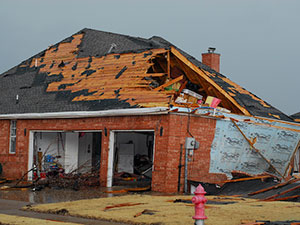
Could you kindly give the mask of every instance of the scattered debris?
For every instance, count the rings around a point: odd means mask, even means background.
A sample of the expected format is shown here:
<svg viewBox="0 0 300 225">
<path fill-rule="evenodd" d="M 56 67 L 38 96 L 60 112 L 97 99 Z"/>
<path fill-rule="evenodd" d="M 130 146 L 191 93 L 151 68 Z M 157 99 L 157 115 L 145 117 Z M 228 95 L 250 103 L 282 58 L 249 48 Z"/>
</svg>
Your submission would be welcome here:
<svg viewBox="0 0 300 225">
<path fill-rule="evenodd" d="M 125 207 L 130 206 L 141 205 L 146 203 L 122 203 L 120 204 L 113 205 L 109 206 L 107 206 L 102 210 L 104 211 L 114 208 Z"/>
<path fill-rule="evenodd" d="M 149 215 L 153 215 L 158 211 L 146 209 L 144 210 L 143 211 L 138 213 L 133 216 L 136 217 L 140 216 L 144 214 Z"/>
<path fill-rule="evenodd" d="M 55 210 L 54 214 L 65 215 L 69 213 L 70 212 L 66 209 L 61 209 L 56 211 Z"/>
</svg>

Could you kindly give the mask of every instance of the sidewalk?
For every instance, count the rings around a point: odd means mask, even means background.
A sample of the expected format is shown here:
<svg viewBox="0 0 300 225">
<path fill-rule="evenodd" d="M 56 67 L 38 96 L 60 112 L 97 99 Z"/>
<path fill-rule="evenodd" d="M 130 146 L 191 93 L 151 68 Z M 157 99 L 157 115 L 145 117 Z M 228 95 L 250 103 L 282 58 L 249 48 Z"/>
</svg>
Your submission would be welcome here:
<svg viewBox="0 0 300 225">
<path fill-rule="evenodd" d="M 28 202 L 20 201 L 8 200 L 0 199 L 0 214 L 3 214 L 12 215 L 25 217 L 42 219 L 44 220 L 48 220 L 66 222 L 81 224 L 94 225 L 126 225 L 123 223 L 119 223 L 90 219 L 86 219 L 78 217 L 67 216 L 51 214 L 32 212 L 34 211 L 23 211 L 19 209 L 29 204 Z M 0 222 L 1 224 L 1 219 Z"/>
</svg>

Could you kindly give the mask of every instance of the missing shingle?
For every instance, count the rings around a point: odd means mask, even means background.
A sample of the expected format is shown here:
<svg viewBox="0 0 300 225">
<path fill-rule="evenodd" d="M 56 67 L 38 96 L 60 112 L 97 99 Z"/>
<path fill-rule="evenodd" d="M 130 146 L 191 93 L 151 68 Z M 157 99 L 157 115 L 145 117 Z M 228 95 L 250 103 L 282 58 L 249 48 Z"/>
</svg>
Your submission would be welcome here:
<svg viewBox="0 0 300 225">
<path fill-rule="evenodd" d="M 119 59 L 120 57 L 120 55 L 114 55 L 115 60 L 116 59 Z"/>
<path fill-rule="evenodd" d="M 127 67 L 125 65 L 121 70 L 115 77 L 115 79 L 117 79 L 126 71 Z"/>
<path fill-rule="evenodd" d="M 73 71 L 77 69 L 78 62 L 77 64 L 77 62 L 73 65 L 72 69 Z"/>
<path fill-rule="evenodd" d="M 32 87 L 30 86 L 24 86 L 20 87 L 20 89 L 30 89 Z"/>
<path fill-rule="evenodd" d="M 146 58 L 148 56 L 152 55 L 154 53 L 151 51 L 148 52 L 150 53 L 144 53 L 144 58 Z"/>
<path fill-rule="evenodd" d="M 49 68 L 51 69 L 54 65 L 56 63 L 53 61 Z"/>
<path fill-rule="evenodd" d="M 58 88 L 58 90 L 65 89 L 66 89 L 66 87 L 75 85 L 71 83 L 69 84 L 61 84 Z"/>
<path fill-rule="evenodd" d="M 65 64 L 62 60 L 61 63 L 57 66 L 60 68 L 65 66 Z"/>
<path fill-rule="evenodd" d="M 82 75 L 86 75 L 87 77 L 96 72 L 96 70 L 87 70 L 82 73 L 80 74 Z"/>
<path fill-rule="evenodd" d="M 85 69 L 89 69 L 91 66 L 91 64 L 89 62 L 88 64 L 85 68 Z"/>
</svg>

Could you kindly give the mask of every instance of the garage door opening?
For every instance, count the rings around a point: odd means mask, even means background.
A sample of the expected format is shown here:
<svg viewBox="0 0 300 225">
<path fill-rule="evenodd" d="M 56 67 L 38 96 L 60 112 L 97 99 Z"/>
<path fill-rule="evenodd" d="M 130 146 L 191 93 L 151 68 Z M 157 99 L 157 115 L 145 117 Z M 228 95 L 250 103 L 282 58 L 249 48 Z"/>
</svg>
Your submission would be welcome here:
<svg viewBox="0 0 300 225">
<path fill-rule="evenodd" d="M 154 136 L 154 132 L 115 132 L 115 137 L 114 135 L 115 143 L 114 141 L 113 180 L 112 185 L 117 186 L 146 187 L 150 187 L 152 179 L 153 156 Z"/>
<path fill-rule="evenodd" d="M 64 174 L 78 174 L 89 173 L 99 171 L 100 167 L 101 145 L 101 132 L 89 132 L 91 131 L 83 132 L 79 131 L 67 132 L 50 132 L 40 131 L 33 133 L 32 155 L 30 158 L 29 166 L 37 168 L 38 174 L 42 173 L 45 174 L 56 171 L 63 171 Z"/>
</svg>

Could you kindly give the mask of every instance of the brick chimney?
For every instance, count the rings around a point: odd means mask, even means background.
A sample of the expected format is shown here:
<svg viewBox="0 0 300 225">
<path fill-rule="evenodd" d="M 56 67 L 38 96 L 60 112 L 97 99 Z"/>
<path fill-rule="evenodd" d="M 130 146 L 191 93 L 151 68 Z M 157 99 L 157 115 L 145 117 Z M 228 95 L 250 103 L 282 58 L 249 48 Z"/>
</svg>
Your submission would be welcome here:
<svg viewBox="0 0 300 225">
<path fill-rule="evenodd" d="M 216 49 L 217 48 L 209 47 L 207 53 L 202 53 L 202 63 L 208 66 L 214 70 L 218 72 L 219 72 L 220 66 L 220 54 L 214 52 Z"/>
</svg>

